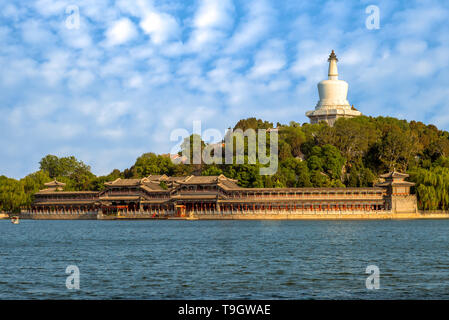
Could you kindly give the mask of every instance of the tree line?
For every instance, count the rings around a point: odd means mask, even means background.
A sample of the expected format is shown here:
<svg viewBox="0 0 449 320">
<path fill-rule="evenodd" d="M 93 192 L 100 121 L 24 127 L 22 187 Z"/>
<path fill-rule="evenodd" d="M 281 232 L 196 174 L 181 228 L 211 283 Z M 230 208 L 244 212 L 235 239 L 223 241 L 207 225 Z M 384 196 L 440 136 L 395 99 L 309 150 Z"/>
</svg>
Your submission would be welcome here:
<svg viewBox="0 0 449 320">
<path fill-rule="evenodd" d="M 140 178 L 150 175 L 166 174 L 171 176 L 200 175 L 217 175 L 222 174 L 230 178 L 237 179 L 241 187 L 370 187 L 379 181 L 379 175 L 392 170 L 410 173 L 410 181 L 417 183 L 413 190 L 417 195 L 419 207 L 426 210 L 449 209 L 449 133 L 439 129 L 433 125 L 426 125 L 421 122 L 401 120 L 390 117 L 373 117 L 362 116 L 350 119 L 341 118 L 331 127 L 324 123 L 314 124 L 291 122 L 287 124 L 277 123 L 279 138 L 278 150 L 279 162 L 277 173 L 268 177 L 259 174 L 260 163 L 252 164 L 209 164 L 174 164 L 168 156 L 146 153 L 137 158 L 132 166 L 122 171 L 115 169 L 109 174 L 104 176 L 97 176 L 92 173 L 90 167 L 74 157 L 59 157 L 52 155 L 45 156 L 40 162 L 40 170 L 18 180 L 0 175 L 0 211 L 16 212 L 25 207 L 29 207 L 33 200 L 33 194 L 44 188 L 44 183 L 54 179 L 66 183 L 66 190 L 86 190 L 99 191 L 104 188 L 104 182 L 122 178 Z M 269 129 L 274 127 L 273 123 L 254 118 L 240 120 L 233 129 Z M 190 135 L 180 147 L 191 146 L 185 154 L 192 155 L 193 147 L 192 141 L 194 137 Z M 201 140 L 202 149 L 208 144 Z M 247 145 L 245 144 L 245 157 L 247 154 Z"/>
</svg>

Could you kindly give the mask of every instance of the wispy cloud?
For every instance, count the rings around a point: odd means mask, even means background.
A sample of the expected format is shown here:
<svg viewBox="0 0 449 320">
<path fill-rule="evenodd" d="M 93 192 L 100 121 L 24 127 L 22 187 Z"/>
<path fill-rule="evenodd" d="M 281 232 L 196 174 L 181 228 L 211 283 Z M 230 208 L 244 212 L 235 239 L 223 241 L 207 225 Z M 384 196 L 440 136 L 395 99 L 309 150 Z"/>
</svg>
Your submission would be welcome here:
<svg viewBox="0 0 449 320">
<path fill-rule="evenodd" d="M 255 58 L 254 65 L 250 72 L 250 77 L 255 78 L 267 76 L 274 74 L 280 71 L 286 64 L 286 60 L 284 50 L 284 46 L 281 40 L 270 40 L 260 51 L 256 53 Z"/>
<path fill-rule="evenodd" d="M 449 35 L 446 31 L 446 22 L 449 17 L 449 3 L 431 0 L 402 2 L 378 0 L 381 17 L 380 30 L 367 30 L 365 25 L 367 1 L 294 1 L 282 2 L 271 0 L 199 0 L 187 3 L 173 0 L 101 1 L 79 0 L 80 28 L 68 29 L 65 24 L 67 6 L 74 2 L 66 0 L 40 0 L 35 2 L 5 1 L 0 4 L 0 66 L 0 109 L 1 147 L 0 174 L 19 177 L 37 169 L 39 159 L 47 154 L 74 155 L 91 165 L 95 174 L 105 174 L 116 168 L 123 169 L 130 166 L 141 153 L 151 151 L 167 153 L 176 142 L 169 142 L 170 130 L 181 127 L 191 130 L 192 120 L 203 120 L 203 129 L 216 128 L 223 131 L 243 117 L 256 116 L 274 122 L 307 121 L 304 112 L 313 108 L 318 99 L 316 84 L 327 76 L 327 55 L 334 48 L 339 58 L 340 78 L 349 82 L 349 101 L 367 115 L 388 115 L 434 123 L 444 129 L 449 129 L 449 94 L 447 88 L 449 84 Z"/>
<path fill-rule="evenodd" d="M 267 0 L 256 0 L 246 3 L 246 15 L 241 18 L 241 21 L 235 32 L 229 40 L 227 44 L 226 52 L 231 53 L 235 53 L 245 48 L 253 46 L 263 39 L 263 37 L 268 32 L 275 17 L 275 12 Z"/>
<path fill-rule="evenodd" d="M 117 45 L 123 44 L 131 40 L 137 36 L 137 32 L 136 28 L 134 24 L 130 19 L 126 18 L 119 19 L 121 20 L 113 22 L 111 26 L 107 29 L 106 34 L 106 40 L 107 44 L 112 46 Z"/>
<path fill-rule="evenodd" d="M 225 38 L 226 34 L 225 32 L 232 27 L 233 20 L 233 14 L 234 8 L 231 0 L 201 0 L 198 7 L 193 20 L 193 29 L 189 41 L 189 47 L 195 51 L 201 51 L 207 49 L 207 46 L 221 41 Z"/>
</svg>

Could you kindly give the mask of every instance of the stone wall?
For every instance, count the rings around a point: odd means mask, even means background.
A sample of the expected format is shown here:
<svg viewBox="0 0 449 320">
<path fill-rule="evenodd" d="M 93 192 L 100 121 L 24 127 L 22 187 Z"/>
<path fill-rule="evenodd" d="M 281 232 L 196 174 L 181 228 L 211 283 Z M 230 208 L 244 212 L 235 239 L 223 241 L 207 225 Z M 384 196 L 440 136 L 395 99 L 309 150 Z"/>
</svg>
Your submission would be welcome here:
<svg viewBox="0 0 449 320">
<path fill-rule="evenodd" d="M 358 220 L 371 220 L 394 219 L 444 219 L 449 218 L 449 212 L 429 213 L 410 212 L 408 213 L 398 213 L 391 211 L 315 211 L 279 211 L 242 213 L 240 212 L 220 212 L 201 214 L 193 214 L 193 217 L 202 220 Z"/>
<path fill-rule="evenodd" d="M 382 220 L 405 219 L 449 219 L 449 213 L 430 214 L 412 213 L 392 213 L 391 211 L 387 211 L 374 213 L 370 213 L 359 211 L 355 211 L 350 213 L 346 212 L 338 213 L 317 213 L 313 214 L 309 213 L 299 214 L 282 213 L 276 214 L 248 214 L 216 215 L 202 215 L 194 216 L 201 220 Z"/>
<path fill-rule="evenodd" d="M 352 220 L 358 219 L 363 220 L 400 219 L 444 219 L 449 218 L 449 212 L 445 211 L 440 211 L 436 212 L 430 211 L 402 212 L 386 211 L 382 210 L 378 211 L 360 211 L 356 210 L 352 211 L 313 211 L 307 210 L 277 211 L 273 210 L 269 211 L 253 211 L 244 213 L 235 211 L 224 211 L 194 212 L 192 217 L 202 220 Z M 123 213 L 119 216 L 115 215 L 105 215 L 101 212 L 92 212 L 72 214 L 33 214 L 22 212 L 20 216 L 23 219 L 48 220 L 112 220 L 131 219 L 135 220 L 142 219 L 185 219 L 189 217 L 180 218 L 175 216 L 173 212 L 168 212 L 155 217 L 154 213 L 146 212 L 137 212 Z M 409 202 L 413 203 L 413 199 L 400 199 Z M 404 206 L 407 210 L 410 207 Z"/>
<path fill-rule="evenodd" d="M 66 214 L 53 214 L 31 213 L 27 213 L 23 212 L 19 215 L 21 219 L 46 220 L 97 220 L 97 212 L 93 212 Z"/>
<path fill-rule="evenodd" d="M 405 196 L 392 196 L 391 199 L 391 207 L 394 212 L 399 213 L 414 213 L 418 212 L 416 195 L 407 195 Z"/>
</svg>

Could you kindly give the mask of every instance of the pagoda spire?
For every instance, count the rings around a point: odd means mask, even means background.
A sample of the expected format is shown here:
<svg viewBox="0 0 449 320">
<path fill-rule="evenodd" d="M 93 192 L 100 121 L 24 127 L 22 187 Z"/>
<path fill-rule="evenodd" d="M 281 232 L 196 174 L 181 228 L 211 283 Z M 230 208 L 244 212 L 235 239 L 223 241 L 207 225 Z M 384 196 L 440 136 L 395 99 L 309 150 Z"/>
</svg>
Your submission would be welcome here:
<svg viewBox="0 0 449 320">
<path fill-rule="evenodd" d="M 328 59 L 329 64 L 328 79 L 331 80 L 338 80 L 338 70 L 337 65 L 338 59 L 333 49 Z"/>
</svg>

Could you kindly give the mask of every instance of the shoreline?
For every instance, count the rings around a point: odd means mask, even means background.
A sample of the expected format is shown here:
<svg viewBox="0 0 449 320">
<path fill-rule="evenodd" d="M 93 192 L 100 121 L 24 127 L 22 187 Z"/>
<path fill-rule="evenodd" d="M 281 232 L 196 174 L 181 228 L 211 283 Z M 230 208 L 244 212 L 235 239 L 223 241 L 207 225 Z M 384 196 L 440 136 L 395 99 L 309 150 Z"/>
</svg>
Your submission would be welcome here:
<svg viewBox="0 0 449 320">
<path fill-rule="evenodd" d="M 23 212 L 18 215 L 20 219 L 29 220 L 127 220 L 185 220 L 189 221 L 198 220 L 407 220 L 430 219 L 449 219 L 449 212 L 439 211 L 435 212 L 429 211 L 425 211 L 406 213 L 397 213 L 389 211 L 376 212 L 356 211 L 326 212 L 309 212 L 298 211 L 300 212 L 240 213 L 232 213 L 214 212 L 197 214 L 195 213 L 190 217 L 179 217 L 172 215 L 166 215 L 154 216 L 154 214 L 136 213 L 132 213 L 117 215 L 103 215 L 102 213 L 92 212 L 77 214 L 39 214 Z M 9 219 L 8 215 L 5 217 L 0 216 L 0 219 Z"/>
</svg>

